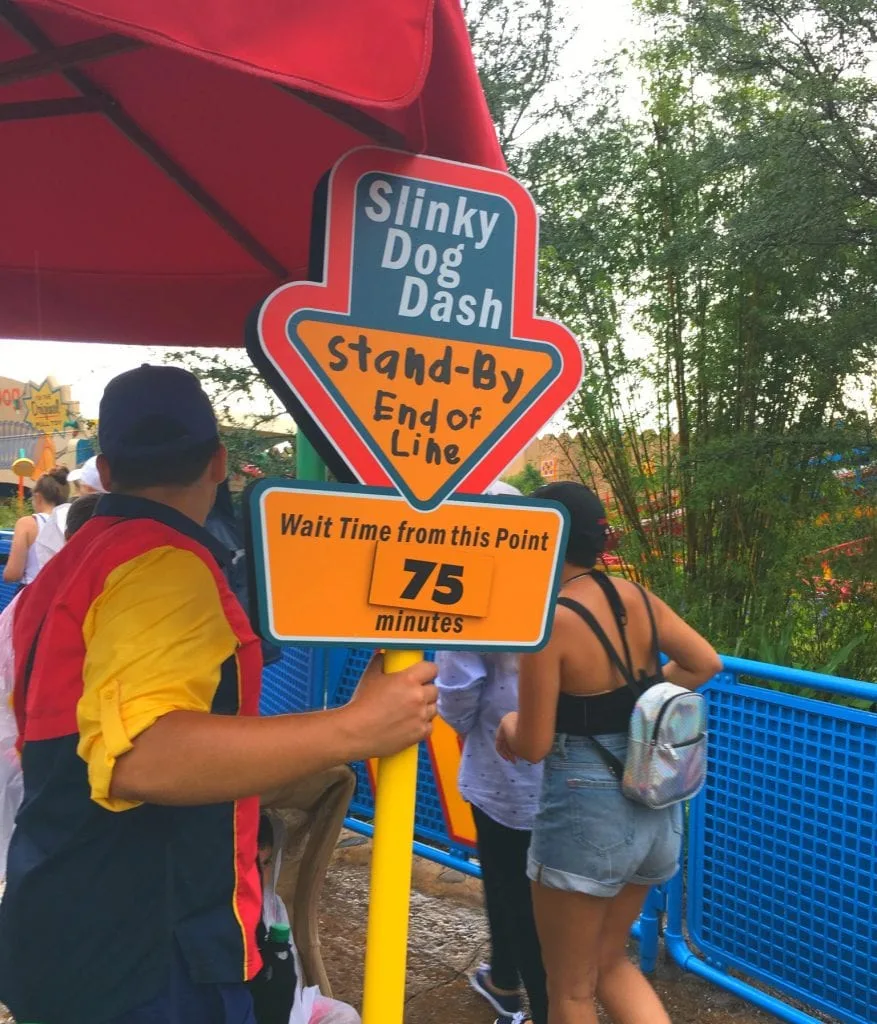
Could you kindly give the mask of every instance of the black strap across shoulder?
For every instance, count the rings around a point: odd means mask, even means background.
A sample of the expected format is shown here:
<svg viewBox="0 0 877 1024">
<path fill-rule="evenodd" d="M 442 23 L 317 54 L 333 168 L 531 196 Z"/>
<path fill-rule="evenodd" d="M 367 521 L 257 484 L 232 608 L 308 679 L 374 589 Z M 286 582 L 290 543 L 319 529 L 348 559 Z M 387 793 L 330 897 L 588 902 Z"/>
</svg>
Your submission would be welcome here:
<svg viewBox="0 0 877 1024">
<path fill-rule="evenodd" d="M 566 597 L 559 597 L 557 603 L 571 610 L 581 618 L 594 634 L 606 653 L 610 662 L 619 673 L 626 684 L 635 690 L 639 697 L 639 693 L 629 660 L 626 665 L 621 659 L 612 643 L 594 615 L 586 608 L 576 600 Z M 619 628 L 624 636 L 624 626 L 619 622 Z"/>
<path fill-rule="evenodd" d="M 594 615 L 580 603 L 569 597 L 559 597 L 557 603 L 576 613 L 594 634 L 606 653 L 612 666 L 618 671 L 625 683 L 638 699 L 647 688 L 649 680 L 644 672 L 638 680 L 635 674 L 626 632 L 627 614 L 622 600 L 615 586 L 604 572 L 594 572 L 592 577 L 606 596 L 621 637 L 625 656 L 624 663 Z M 588 737 L 611 774 L 620 781 L 624 773 L 624 764 L 592 736 Z M 653 611 L 646 592 L 639 584 L 634 583 L 641 595 L 645 604 L 651 627 L 652 650 L 656 666 L 660 672 L 658 633 Z"/>
<path fill-rule="evenodd" d="M 592 578 L 602 591 L 608 602 L 619 630 L 624 651 L 626 663 L 631 676 L 634 677 L 633 663 L 627 637 L 626 628 L 628 620 L 627 612 L 622 599 L 610 577 L 604 572 L 598 571 L 591 574 Z"/>
</svg>

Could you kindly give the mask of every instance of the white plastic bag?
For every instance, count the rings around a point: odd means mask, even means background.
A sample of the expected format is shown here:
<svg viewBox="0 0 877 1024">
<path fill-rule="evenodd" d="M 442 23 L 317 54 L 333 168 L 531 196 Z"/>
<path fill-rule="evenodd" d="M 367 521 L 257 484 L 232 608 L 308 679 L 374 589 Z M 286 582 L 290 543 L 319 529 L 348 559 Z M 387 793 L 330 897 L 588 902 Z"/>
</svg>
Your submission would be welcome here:
<svg viewBox="0 0 877 1024">
<path fill-rule="evenodd" d="M 298 981 L 289 1024 L 361 1024 L 360 1015 L 353 1007 L 322 995 L 318 986 L 303 987 L 302 982 L 303 970 L 299 954 L 292 943 Z M 272 855 L 269 870 L 269 878 L 264 888 L 263 909 L 263 922 L 268 929 L 274 924 L 290 925 L 286 907 L 276 890 L 280 872 L 286 830 L 283 821 L 278 815 L 268 811 L 273 833 Z"/>
<path fill-rule="evenodd" d="M 361 1018 L 358 1012 L 348 1004 L 323 996 L 317 986 L 298 989 L 290 1018 L 289 1024 L 361 1024 Z"/>
<path fill-rule="evenodd" d="M 12 630 L 15 606 L 17 602 L 17 595 L 0 614 L 0 877 L 5 877 L 7 854 L 16 815 L 23 796 L 23 782 L 19 755 L 16 749 L 17 727 L 12 707 L 12 698 L 14 679 L 14 659 L 12 643 Z"/>
<path fill-rule="evenodd" d="M 349 1005 L 317 994 L 307 1024 L 361 1024 L 361 1018 L 357 1011 Z"/>
</svg>

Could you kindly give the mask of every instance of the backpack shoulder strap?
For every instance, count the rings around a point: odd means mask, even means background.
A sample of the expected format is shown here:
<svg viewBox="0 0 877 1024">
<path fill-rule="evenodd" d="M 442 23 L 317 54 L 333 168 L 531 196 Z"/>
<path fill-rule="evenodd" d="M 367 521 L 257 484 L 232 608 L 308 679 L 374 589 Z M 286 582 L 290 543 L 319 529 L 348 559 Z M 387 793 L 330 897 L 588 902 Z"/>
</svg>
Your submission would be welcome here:
<svg viewBox="0 0 877 1024">
<path fill-rule="evenodd" d="M 594 634 L 604 649 L 612 665 L 620 674 L 626 685 L 630 686 L 639 695 L 631 672 L 628 666 L 623 663 L 615 648 L 594 615 L 586 608 L 574 599 L 566 597 L 559 597 L 556 603 L 570 609 L 581 618 Z"/>
<path fill-rule="evenodd" d="M 614 584 L 608 575 L 601 571 L 592 572 L 592 577 L 601 589 L 609 604 L 618 628 L 622 642 L 628 671 L 631 678 L 635 677 L 632 658 L 628 642 L 626 629 L 628 618 L 624 604 Z"/>
<path fill-rule="evenodd" d="M 578 602 L 568 597 L 560 597 L 557 602 L 577 614 L 593 632 L 603 647 L 612 665 L 618 670 L 627 686 L 639 697 L 639 693 L 629 669 L 625 666 L 607 635 L 591 612 Z M 592 736 L 588 738 L 611 774 L 620 782 L 624 774 L 624 764 Z"/>
</svg>

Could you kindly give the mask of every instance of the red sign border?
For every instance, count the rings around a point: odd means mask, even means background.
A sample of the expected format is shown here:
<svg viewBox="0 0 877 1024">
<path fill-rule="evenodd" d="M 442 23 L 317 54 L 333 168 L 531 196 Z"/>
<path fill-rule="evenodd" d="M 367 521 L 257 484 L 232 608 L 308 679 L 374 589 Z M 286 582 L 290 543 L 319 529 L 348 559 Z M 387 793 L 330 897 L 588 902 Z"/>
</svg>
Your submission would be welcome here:
<svg viewBox="0 0 877 1024">
<path fill-rule="evenodd" d="M 324 455 L 333 450 L 361 483 L 372 486 L 393 487 L 393 481 L 304 360 L 286 339 L 286 323 L 295 312 L 307 308 L 349 315 L 356 185 L 365 174 L 382 172 L 414 176 L 427 181 L 503 196 L 516 214 L 514 279 L 512 290 L 511 337 L 544 342 L 559 351 L 561 367 L 559 375 L 468 473 L 457 489 L 461 493 L 482 493 L 504 470 L 579 387 L 584 369 L 581 349 L 573 334 L 560 322 L 535 316 L 538 238 L 538 215 L 532 198 L 523 185 L 506 173 L 369 145 L 349 152 L 339 160 L 328 177 L 324 242 L 323 281 L 295 281 L 279 287 L 263 302 L 247 339 L 250 353 L 294 416 L 305 431 L 316 428 L 331 444 L 314 444 Z"/>
</svg>

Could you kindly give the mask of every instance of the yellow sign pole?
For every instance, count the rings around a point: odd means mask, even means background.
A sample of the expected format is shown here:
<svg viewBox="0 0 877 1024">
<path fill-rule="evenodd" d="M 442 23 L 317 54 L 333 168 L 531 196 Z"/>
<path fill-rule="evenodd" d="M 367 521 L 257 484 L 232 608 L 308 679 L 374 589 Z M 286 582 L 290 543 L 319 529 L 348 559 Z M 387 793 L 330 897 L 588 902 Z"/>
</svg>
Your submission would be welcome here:
<svg viewBox="0 0 877 1024">
<path fill-rule="evenodd" d="M 399 754 L 379 760 L 376 787 L 370 897 L 364 977 L 363 1024 L 403 1024 L 414 826 L 417 779 L 418 748 L 414 746 Z M 393 672 L 410 667 L 423 659 L 422 651 L 393 651 L 384 653 L 384 671 Z"/>
</svg>

